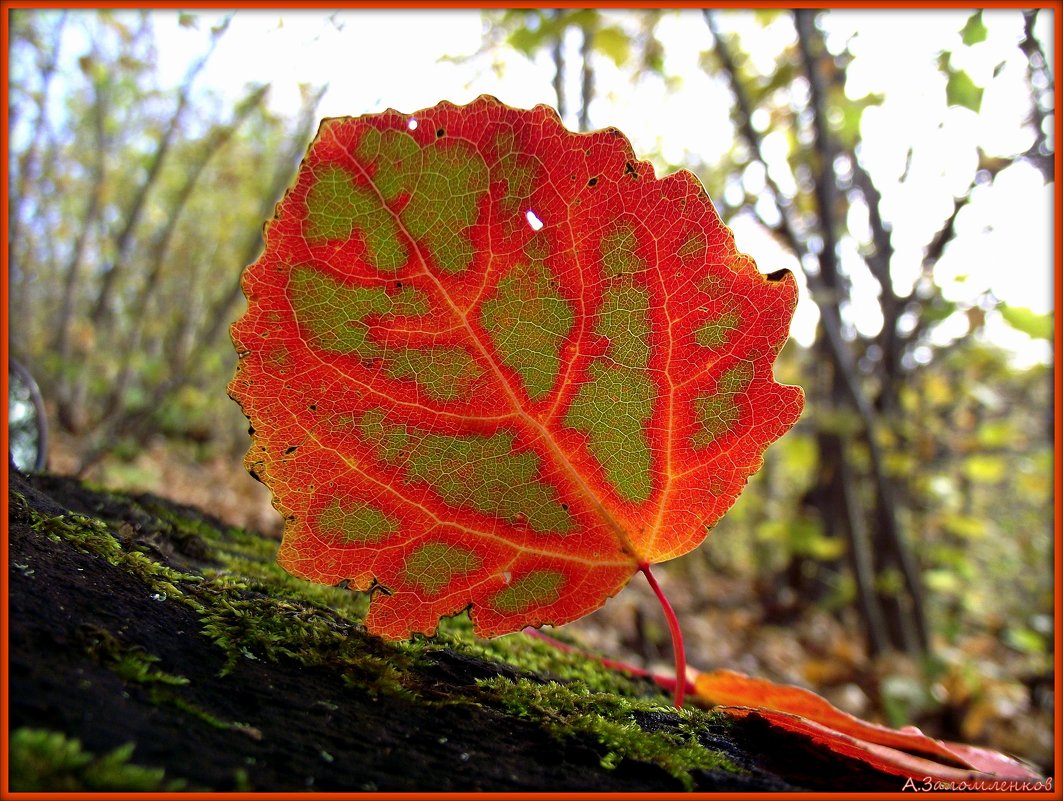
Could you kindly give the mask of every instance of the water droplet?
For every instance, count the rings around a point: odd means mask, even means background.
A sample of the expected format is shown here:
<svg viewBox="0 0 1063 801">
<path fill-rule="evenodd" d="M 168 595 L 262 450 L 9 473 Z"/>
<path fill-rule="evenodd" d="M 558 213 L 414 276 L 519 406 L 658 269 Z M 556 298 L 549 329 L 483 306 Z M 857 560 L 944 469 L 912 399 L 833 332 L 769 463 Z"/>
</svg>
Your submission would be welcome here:
<svg viewBox="0 0 1063 801">
<path fill-rule="evenodd" d="M 152 600 L 160 602 L 167 600 L 167 594 L 164 592 L 158 592 L 154 593 L 150 596 Z"/>
<path fill-rule="evenodd" d="M 470 757 L 469 753 L 461 752 L 460 757 L 461 761 L 465 762 L 469 761 Z"/>
</svg>

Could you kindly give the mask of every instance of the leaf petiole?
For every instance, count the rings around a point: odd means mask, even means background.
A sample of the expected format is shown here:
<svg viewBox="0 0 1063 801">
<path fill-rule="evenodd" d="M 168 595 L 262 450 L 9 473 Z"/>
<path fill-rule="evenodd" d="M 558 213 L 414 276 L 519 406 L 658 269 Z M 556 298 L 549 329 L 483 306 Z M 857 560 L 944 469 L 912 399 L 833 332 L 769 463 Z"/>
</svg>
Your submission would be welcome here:
<svg viewBox="0 0 1063 801">
<path fill-rule="evenodd" d="M 641 563 L 638 568 L 646 577 L 658 599 L 664 612 L 670 630 L 672 641 L 676 675 L 675 684 L 675 706 L 680 709 L 683 705 L 686 686 L 686 664 L 685 649 L 681 630 L 678 619 L 669 601 L 653 575 L 649 563 Z"/>
</svg>

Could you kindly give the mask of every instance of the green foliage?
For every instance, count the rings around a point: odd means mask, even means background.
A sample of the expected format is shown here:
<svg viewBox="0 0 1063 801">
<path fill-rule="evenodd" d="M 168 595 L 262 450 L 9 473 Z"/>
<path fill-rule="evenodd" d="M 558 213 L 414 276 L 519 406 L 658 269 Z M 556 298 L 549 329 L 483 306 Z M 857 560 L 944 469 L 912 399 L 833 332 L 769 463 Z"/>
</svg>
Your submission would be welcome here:
<svg viewBox="0 0 1063 801">
<path fill-rule="evenodd" d="M 1051 341 L 1054 335 L 1054 322 L 1053 315 L 1049 314 L 1042 315 L 1025 308 L 1012 306 L 1007 304 L 1001 304 L 998 309 L 1007 323 L 1017 330 L 1035 339 Z"/>
<path fill-rule="evenodd" d="M 1050 563 L 1052 543 L 1050 528 L 1052 443 L 1045 429 L 1051 386 L 1045 368 L 1015 371 L 998 350 L 968 340 L 918 378 L 902 394 L 907 424 L 900 430 L 919 458 L 919 469 L 910 476 L 911 505 L 918 510 L 919 548 L 932 598 L 933 613 L 944 633 L 978 632 L 994 620 L 1014 621 L 1020 629 L 1032 615 L 1049 614 L 1052 594 L 1052 575 L 1044 566 Z"/>
<path fill-rule="evenodd" d="M 980 10 L 972 14 L 968 19 L 961 31 L 961 35 L 963 43 L 968 46 L 976 44 L 983 41 L 987 38 L 987 31 L 983 19 L 983 12 Z"/>
<path fill-rule="evenodd" d="M 8 742 L 9 768 L 9 789 L 15 792 L 133 792 L 146 793 L 175 792 L 189 789 L 186 782 L 179 779 L 167 780 L 163 769 L 146 767 L 130 763 L 135 748 L 130 742 L 103 756 L 96 756 L 84 750 L 80 740 L 68 738 L 64 733 L 43 729 L 21 728 L 12 732 Z"/>
<path fill-rule="evenodd" d="M 946 93 L 947 101 L 950 106 L 961 106 L 969 109 L 977 113 L 980 108 L 984 89 L 976 84 L 966 71 L 953 69 L 947 59 L 942 66 L 947 76 Z"/>
</svg>

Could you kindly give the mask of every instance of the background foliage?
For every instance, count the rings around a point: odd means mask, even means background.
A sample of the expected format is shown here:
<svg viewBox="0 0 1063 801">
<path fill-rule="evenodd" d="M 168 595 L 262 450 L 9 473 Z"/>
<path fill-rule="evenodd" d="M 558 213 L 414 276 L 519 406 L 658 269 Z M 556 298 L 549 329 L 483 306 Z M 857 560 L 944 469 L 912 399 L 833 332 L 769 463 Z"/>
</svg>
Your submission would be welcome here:
<svg viewBox="0 0 1063 801">
<path fill-rule="evenodd" d="M 659 98 L 661 116 L 681 96 L 692 121 L 680 146 L 662 129 L 655 152 L 640 151 L 663 170 L 691 168 L 762 269 L 794 268 L 805 286 L 800 328 L 777 365 L 778 379 L 805 387 L 808 408 L 796 429 L 769 450 L 764 468 L 702 550 L 663 569 L 689 632 L 693 661 L 703 667 L 729 666 L 817 686 L 854 710 L 1043 758 L 1050 750 L 1053 621 L 1051 315 L 1002 301 L 980 261 L 1007 272 L 1022 242 L 1001 251 L 984 250 L 986 227 L 1008 228 L 1000 193 L 1017 184 L 1048 197 L 1054 174 L 1054 81 L 1046 11 L 958 12 L 924 83 L 906 89 L 874 72 L 874 43 L 859 16 L 799 11 L 718 12 L 486 11 L 480 49 L 450 55 L 474 75 L 450 100 L 492 91 L 504 100 L 517 75 L 528 77 L 576 130 L 623 123 L 625 114 L 655 117 L 645 98 Z M 312 135 L 327 86 L 307 78 L 297 99 L 278 110 L 265 83 L 250 83 L 235 97 L 204 80 L 231 20 L 181 14 L 176 22 L 198 42 L 178 80 L 163 76 L 158 12 L 15 11 L 11 13 L 9 171 L 9 347 L 41 381 L 54 427 L 52 466 L 104 481 L 173 491 L 175 474 L 190 476 L 192 498 L 252 523 L 273 525 L 239 466 L 247 424 L 223 391 L 235 364 L 226 329 L 240 311 L 239 274 L 261 249 L 260 232 Z M 649 600 L 635 590 L 578 626 L 593 644 L 651 662 L 665 656 L 667 637 Z M 1016 121 L 1005 135 L 995 133 L 982 106 L 1007 94 Z M 695 61 L 678 59 L 668 46 L 679 26 L 702 42 Z M 711 103 L 690 105 L 690 87 L 702 87 Z M 201 491 L 219 483 L 237 504 Z M 900 32 L 919 19 L 898 17 Z"/>
</svg>

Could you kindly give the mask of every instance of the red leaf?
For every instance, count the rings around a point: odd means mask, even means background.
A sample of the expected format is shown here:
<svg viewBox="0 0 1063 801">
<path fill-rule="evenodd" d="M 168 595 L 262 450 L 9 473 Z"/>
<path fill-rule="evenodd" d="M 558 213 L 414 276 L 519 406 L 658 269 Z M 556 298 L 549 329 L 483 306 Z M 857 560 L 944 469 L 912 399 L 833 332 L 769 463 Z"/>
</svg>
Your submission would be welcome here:
<svg viewBox="0 0 1063 801">
<path fill-rule="evenodd" d="M 279 561 L 297 577 L 376 592 L 365 625 L 393 639 L 435 630 L 439 618 L 469 608 L 478 634 L 497 635 L 542 623 L 562 624 L 596 609 L 645 565 L 682 555 L 698 545 L 760 465 L 763 449 L 795 423 L 803 404 L 800 389 L 775 384 L 771 366 L 786 337 L 798 290 L 788 271 L 764 276 L 741 254 L 695 177 L 685 171 L 658 180 L 617 130 L 570 134 L 547 106 L 517 111 L 485 96 L 462 108 L 446 103 L 411 115 L 397 112 L 324 121 L 291 187 L 265 231 L 265 251 L 243 276 L 249 310 L 231 329 L 241 362 L 229 390 L 251 420 L 255 438 L 245 464 L 270 488 L 286 523 Z"/>
<path fill-rule="evenodd" d="M 995 778 L 1039 780 L 1038 774 L 1016 760 L 994 751 L 930 738 L 913 726 L 898 730 L 864 721 L 838 709 L 811 691 L 791 685 L 781 685 L 728 670 L 719 670 L 708 673 L 693 672 L 694 693 L 705 704 L 718 707 L 736 717 L 756 715 L 771 725 L 808 737 L 819 746 L 863 762 L 884 772 L 918 780 L 928 778 L 944 781 L 965 781 L 974 778 Z"/>
</svg>

